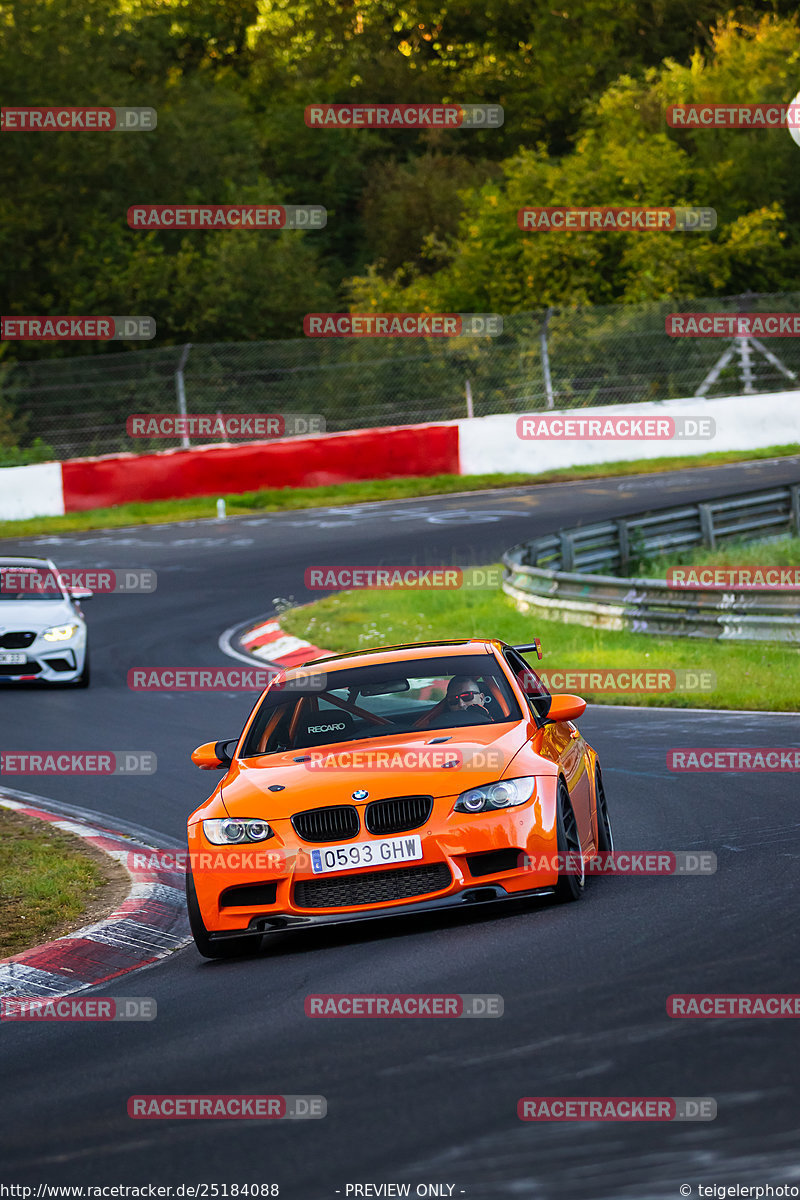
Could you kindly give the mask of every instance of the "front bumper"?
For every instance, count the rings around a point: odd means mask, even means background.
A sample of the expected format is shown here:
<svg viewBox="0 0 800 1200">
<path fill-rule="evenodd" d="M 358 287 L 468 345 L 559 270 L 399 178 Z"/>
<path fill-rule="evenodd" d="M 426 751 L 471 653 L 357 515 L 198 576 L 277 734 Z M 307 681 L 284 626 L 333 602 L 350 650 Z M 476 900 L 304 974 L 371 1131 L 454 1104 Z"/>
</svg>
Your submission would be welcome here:
<svg viewBox="0 0 800 1200">
<path fill-rule="evenodd" d="M 537 864 L 555 852 L 555 780 L 543 777 L 532 800 L 519 807 L 478 814 L 454 814 L 455 796 L 437 799 L 427 824 L 397 837 L 420 836 L 423 857 L 373 870 L 365 867 L 320 874 L 311 872 L 310 851 L 325 848 L 299 840 L 288 819 L 270 821 L 276 835 L 264 842 L 244 846 L 216 847 L 205 840 L 200 820 L 188 827 L 190 861 L 201 917 L 210 936 L 262 933 L 430 911 L 550 893 L 557 883 L 557 869 L 523 866 L 523 855 Z M 381 840 L 363 833 L 352 841 L 367 842 Z M 328 892 L 322 881 L 343 885 Z"/>
<path fill-rule="evenodd" d="M 46 641 L 40 633 L 29 646 L 17 651 L 0 650 L 0 654 L 18 653 L 26 657 L 22 664 L 9 664 L 0 662 L 0 684 L 21 682 L 66 683 L 75 681 L 81 674 L 85 664 L 87 640 L 85 630 L 81 629 L 73 638 L 60 643 Z"/>
</svg>

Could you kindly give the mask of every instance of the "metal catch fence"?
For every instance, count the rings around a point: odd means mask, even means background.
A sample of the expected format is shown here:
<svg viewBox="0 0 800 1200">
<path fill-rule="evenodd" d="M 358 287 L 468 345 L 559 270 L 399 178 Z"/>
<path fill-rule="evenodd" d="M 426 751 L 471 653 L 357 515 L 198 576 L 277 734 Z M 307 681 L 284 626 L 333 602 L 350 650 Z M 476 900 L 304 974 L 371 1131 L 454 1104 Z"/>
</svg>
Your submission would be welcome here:
<svg viewBox="0 0 800 1200">
<path fill-rule="evenodd" d="M 160 347 L 0 363 L 0 418 L 10 418 L 20 431 L 23 446 L 38 436 L 61 458 L 126 451 L 143 452 L 181 445 L 181 438 L 144 440 L 127 436 L 126 418 L 137 413 L 306 414 L 321 415 L 329 432 L 380 426 L 683 397 L 767 392 L 800 386 L 800 339 L 773 340 L 770 349 L 756 339 L 670 338 L 664 330 L 669 311 L 723 312 L 792 311 L 800 307 L 800 293 L 695 299 L 679 303 L 593 306 L 532 311 L 505 316 L 503 336 L 439 339 L 307 339 Z M 220 438 L 196 438 L 197 445 Z"/>
</svg>

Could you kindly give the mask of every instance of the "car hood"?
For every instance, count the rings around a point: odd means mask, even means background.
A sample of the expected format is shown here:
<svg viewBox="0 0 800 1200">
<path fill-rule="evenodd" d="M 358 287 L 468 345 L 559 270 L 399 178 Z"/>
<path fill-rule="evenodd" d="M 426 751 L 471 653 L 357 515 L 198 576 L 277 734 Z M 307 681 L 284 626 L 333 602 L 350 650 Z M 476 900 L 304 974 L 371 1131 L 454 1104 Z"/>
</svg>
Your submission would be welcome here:
<svg viewBox="0 0 800 1200">
<path fill-rule="evenodd" d="M 19 601 L 0 601 L 0 632 L 7 630 L 27 630 L 39 632 L 52 626 L 71 623 L 80 623 L 82 619 L 67 601 L 59 600 L 43 600 Z"/>
<path fill-rule="evenodd" d="M 359 789 L 367 792 L 361 803 L 387 798 L 412 795 L 449 796 L 500 778 L 533 732 L 524 721 L 512 724 L 471 726 L 455 730 L 436 730 L 340 743 L 330 747 L 291 751 L 247 760 L 236 760 L 221 787 L 222 800 L 228 814 L 242 818 L 280 819 L 312 807 L 353 803 L 352 793 Z M 269 786 L 280 784 L 284 790 L 271 792 Z M 446 761 L 456 761 L 457 767 L 444 767 Z M 310 761 L 298 762 L 294 759 L 309 757 Z M 448 740 L 431 744 L 436 737 Z M 327 759 L 325 767 L 317 765 Z"/>
</svg>

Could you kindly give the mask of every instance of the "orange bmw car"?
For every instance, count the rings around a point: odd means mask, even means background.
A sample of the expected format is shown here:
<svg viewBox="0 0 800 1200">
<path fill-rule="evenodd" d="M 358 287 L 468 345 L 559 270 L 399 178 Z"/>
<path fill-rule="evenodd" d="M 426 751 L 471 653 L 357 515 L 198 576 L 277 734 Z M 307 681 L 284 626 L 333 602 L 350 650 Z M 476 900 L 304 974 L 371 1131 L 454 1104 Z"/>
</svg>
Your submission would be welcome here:
<svg viewBox="0 0 800 1200">
<path fill-rule="evenodd" d="M 188 820 L 187 902 L 193 935 L 200 954 L 215 959 L 256 947 L 262 934 L 538 895 L 572 902 L 584 893 L 583 862 L 614 847 L 598 758 L 573 723 L 587 707 L 578 696 L 551 695 L 523 655 L 539 644 L 513 647 L 493 639 L 412 644 L 329 657 L 279 675 L 258 700 L 239 739 L 204 744 L 191 754 L 196 766 L 227 772 L 211 796 Z"/>
</svg>

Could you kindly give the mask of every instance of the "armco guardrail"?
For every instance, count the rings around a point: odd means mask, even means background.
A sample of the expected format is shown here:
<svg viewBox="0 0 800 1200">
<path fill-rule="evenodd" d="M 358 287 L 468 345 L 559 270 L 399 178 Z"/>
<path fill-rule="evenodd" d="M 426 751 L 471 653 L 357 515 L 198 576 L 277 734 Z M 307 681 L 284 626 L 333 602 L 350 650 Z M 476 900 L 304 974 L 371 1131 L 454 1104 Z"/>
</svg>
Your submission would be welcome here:
<svg viewBox="0 0 800 1200">
<path fill-rule="evenodd" d="M 637 562 L 702 545 L 712 549 L 732 540 L 761 538 L 793 532 L 800 535 L 800 483 L 739 496 L 686 505 L 574 528 L 536 539 L 515 549 L 525 553 L 514 561 L 533 567 L 545 567 L 552 571 L 583 572 L 603 569 L 624 574 Z"/>
<path fill-rule="evenodd" d="M 534 611 L 569 622 L 616 630 L 732 640 L 800 642 L 800 591 L 760 592 L 716 589 L 678 590 L 659 579 L 631 578 L 591 573 L 596 567 L 626 571 L 633 563 L 700 545 L 712 548 L 736 540 L 751 540 L 789 533 L 800 534 L 800 484 L 746 495 L 673 508 L 570 529 L 514 547 L 503 556 L 504 574 L 503 589 L 523 611 Z"/>
</svg>

